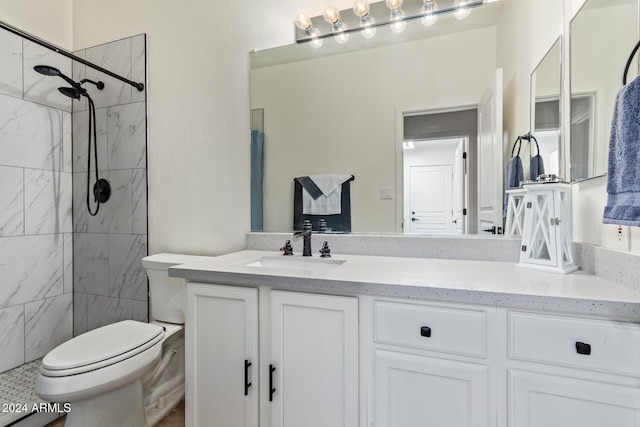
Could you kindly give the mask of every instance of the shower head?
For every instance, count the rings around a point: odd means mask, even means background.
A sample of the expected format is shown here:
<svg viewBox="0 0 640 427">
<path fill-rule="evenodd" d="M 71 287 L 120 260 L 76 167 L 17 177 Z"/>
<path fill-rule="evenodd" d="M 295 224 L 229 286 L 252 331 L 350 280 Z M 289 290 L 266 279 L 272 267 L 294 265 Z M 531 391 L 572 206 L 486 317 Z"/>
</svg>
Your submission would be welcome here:
<svg viewBox="0 0 640 427">
<path fill-rule="evenodd" d="M 63 79 L 73 87 L 77 89 L 81 88 L 79 84 L 71 79 L 60 72 L 60 70 L 54 67 L 46 65 L 34 65 L 34 70 L 39 73 L 48 76 L 57 76 Z"/>
<path fill-rule="evenodd" d="M 60 93 L 70 98 L 79 100 L 81 98 L 82 92 L 76 88 L 72 87 L 59 87 L 58 90 Z"/>
<path fill-rule="evenodd" d="M 39 73 L 48 76 L 60 76 L 61 72 L 57 68 L 45 65 L 36 65 L 38 66 L 34 66 L 34 70 Z"/>
</svg>

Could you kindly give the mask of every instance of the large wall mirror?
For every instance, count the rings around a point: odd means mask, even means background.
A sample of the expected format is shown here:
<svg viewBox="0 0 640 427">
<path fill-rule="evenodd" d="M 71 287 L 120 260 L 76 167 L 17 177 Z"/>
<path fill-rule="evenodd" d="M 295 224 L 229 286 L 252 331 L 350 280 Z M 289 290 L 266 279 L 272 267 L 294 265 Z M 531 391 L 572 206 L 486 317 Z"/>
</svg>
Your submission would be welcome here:
<svg viewBox="0 0 640 427">
<path fill-rule="evenodd" d="M 529 142 L 527 153 L 531 158 L 539 155 L 542 161 L 537 165 L 539 173 L 554 174 L 562 177 L 561 167 L 562 99 L 561 39 L 559 37 L 551 48 L 536 67 L 531 77 L 531 97 L 532 101 L 531 112 L 531 127 L 535 140 Z M 526 179 L 537 179 L 535 168 L 533 174 L 530 169 L 531 163 L 523 161 L 524 175 Z"/>
<path fill-rule="evenodd" d="M 355 177 L 350 189 L 353 232 L 376 233 L 412 232 L 407 217 L 405 181 L 410 174 L 404 173 L 422 156 L 428 156 L 436 163 L 446 163 L 435 158 L 442 155 L 452 167 L 436 177 L 465 183 L 465 189 L 452 195 L 451 206 L 440 210 L 450 212 L 443 225 L 451 224 L 447 230 L 415 230 L 419 233 L 443 232 L 449 234 L 482 233 L 484 211 L 479 193 L 488 187 L 498 193 L 500 222 L 502 222 L 502 137 L 496 139 L 498 148 L 494 157 L 489 146 L 482 148 L 474 132 L 481 133 L 479 128 L 451 128 L 442 124 L 458 122 L 456 114 L 475 117 L 475 126 L 486 127 L 477 117 L 482 116 L 487 123 L 494 119 L 487 111 L 480 112 L 483 98 L 491 84 L 496 85 L 498 63 L 514 64 L 519 60 L 504 57 L 506 52 L 517 50 L 510 41 L 499 40 L 499 35 L 510 37 L 509 31 L 500 31 L 499 22 L 503 8 L 509 6 L 510 2 L 493 2 L 474 9 L 466 20 L 457 20 L 450 15 L 441 15 L 436 25 L 425 29 L 418 20 L 408 23 L 406 34 L 392 34 L 388 28 L 380 27 L 374 39 L 363 40 L 354 32 L 346 45 L 338 45 L 330 38 L 325 39 L 321 49 L 313 49 L 306 43 L 251 53 L 251 108 L 264 113 L 260 125 L 264 132 L 263 213 L 263 231 L 285 232 L 293 229 L 294 177 L 316 174 L 349 174 Z M 509 107 L 529 115 L 529 100 L 527 95 Z M 456 213 L 466 209 L 468 224 L 461 224 Z M 467 149 L 467 163 L 460 168 L 459 152 Z M 486 159 L 492 167 L 477 166 Z M 500 53 L 499 45 L 510 47 Z M 497 85 L 500 90 L 512 82 Z M 561 13 L 561 8 L 554 8 L 552 13 Z"/>
<path fill-rule="evenodd" d="M 587 0 L 570 24 L 571 92 L 571 112 L 570 116 L 571 136 L 571 181 L 577 181 L 604 175 L 607 170 L 608 148 L 612 115 L 616 95 L 622 85 L 624 66 L 638 38 L 638 0 Z M 632 67 L 628 77 L 629 81 L 637 75 L 637 67 Z"/>
</svg>

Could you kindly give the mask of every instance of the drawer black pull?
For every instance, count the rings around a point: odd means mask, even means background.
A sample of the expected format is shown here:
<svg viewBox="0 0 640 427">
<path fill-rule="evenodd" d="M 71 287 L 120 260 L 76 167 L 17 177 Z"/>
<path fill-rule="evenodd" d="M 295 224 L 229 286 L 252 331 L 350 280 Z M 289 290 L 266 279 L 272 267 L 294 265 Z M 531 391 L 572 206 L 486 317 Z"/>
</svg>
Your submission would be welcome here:
<svg viewBox="0 0 640 427">
<path fill-rule="evenodd" d="M 273 401 L 273 394 L 274 394 L 276 390 L 273 386 L 273 374 L 276 369 L 276 367 L 272 365 L 269 365 L 269 402 Z"/>
<path fill-rule="evenodd" d="M 247 396 L 248 394 L 249 389 L 252 385 L 252 383 L 248 381 L 248 373 L 249 367 L 253 364 L 247 360 L 245 360 L 244 363 L 244 395 Z"/>
<path fill-rule="evenodd" d="M 591 353 L 591 345 L 586 343 L 578 342 L 576 342 L 575 346 L 578 354 L 586 355 L 590 355 Z"/>
<path fill-rule="evenodd" d="M 420 330 L 420 335 L 424 337 L 431 337 L 431 328 L 427 326 L 422 326 Z"/>
</svg>

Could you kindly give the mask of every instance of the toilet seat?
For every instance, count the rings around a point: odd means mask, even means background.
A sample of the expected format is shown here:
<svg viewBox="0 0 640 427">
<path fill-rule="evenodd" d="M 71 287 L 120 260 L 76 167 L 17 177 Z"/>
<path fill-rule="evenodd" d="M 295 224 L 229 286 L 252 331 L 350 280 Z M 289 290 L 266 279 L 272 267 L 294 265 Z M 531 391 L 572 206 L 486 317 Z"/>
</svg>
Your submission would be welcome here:
<svg viewBox="0 0 640 427">
<path fill-rule="evenodd" d="M 95 329 L 72 339 L 55 348 L 43 358 L 40 370 L 42 375 L 50 377 L 62 377 L 80 374 L 110 366 L 131 358 L 151 348 L 164 338 L 164 328 L 158 325 L 126 320 Z"/>
</svg>

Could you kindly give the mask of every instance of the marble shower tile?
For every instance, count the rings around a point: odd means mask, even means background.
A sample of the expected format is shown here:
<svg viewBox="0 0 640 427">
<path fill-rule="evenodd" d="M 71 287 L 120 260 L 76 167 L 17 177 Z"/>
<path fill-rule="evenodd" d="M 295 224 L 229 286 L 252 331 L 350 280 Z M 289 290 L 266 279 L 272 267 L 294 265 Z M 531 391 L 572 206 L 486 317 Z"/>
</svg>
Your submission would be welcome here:
<svg viewBox="0 0 640 427">
<path fill-rule="evenodd" d="M 109 269 L 108 237 L 106 234 L 84 233 L 75 233 L 74 238 L 74 290 L 77 292 L 95 294 L 108 295 L 109 283 L 108 277 Z"/>
<path fill-rule="evenodd" d="M 28 362 L 44 356 L 51 350 L 60 344 L 72 338 L 73 332 L 73 294 L 66 294 L 59 296 L 40 300 L 25 304 L 25 361 Z"/>
<path fill-rule="evenodd" d="M 89 216 L 86 205 L 87 184 L 86 179 L 86 172 L 75 172 L 72 174 L 73 178 L 73 195 L 72 199 L 73 211 L 73 228 L 74 232 L 85 233 L 88 231 L 88 216 Z"/>
<path fill-rule="evenodd" d="M 77 336 L 88 331 L 88 295 L 84 293 L 73 292 L 73 335 Z"/>
<path fill-rule="evenodd" d="M 22 66 L 23 62 L 22 57 L 22 38 L 7 31 L 0 31 L 0 92 L 12 96 L 22 98 L 23 84 L 22 78 L 23 76 Z"/>
<path fill-rule="evenodd" d="M 58 87 L 69 86 L 61 78 L 52 76 L 45 76 L 38 73 L 34 70 L 34 66 L 39 65 L 46 65 L 54 67 L 61 71 L 61 73 L 67 76 L 71 76 L 71 60 L 61 55 L 27 40 L 23 40 L 24 70 L 24 99 L 66 111 L 71 111 L 71 99 L 59 93 Z"/>
<path fill-rule="evenodd" d="M 115 298 L 95 295 L 88 295 L 88 329 L 91 330 L 105 325 L 132 318 L 132 300 Z"/>
<path fill-rule="evenodd" d="M 109 237 L 109 275 L 110 281 L 109 292 L 109 296 L 123 298 L 142 300 L 146 300 L 147 294 L 147 280 L 144 268 L 142 267 L 141 260 L 147 253 L 147 237 L 141 235 L 111 234 Z"/>
<path fill-rule="evenodd" d="M 87 171 L 88 137 L 88 131 L 89 119 L 87 111 L 73 112 L 73 172 L 80 172 Z M 96 131 L 98 154 L 98 171 L 109 170 L 108 158 L 107 125 L 107 108 L 102 109 L 96 109 Z M 95 165 L 94 161 L 95 157 L 93 141 L 92 143 L 91 150 L 91 170 L 95 172 Z M 93 129 L 91 139 L 93 140 Z"/>
<path fill-rule="evenodd" d="M 59 234 L 37 236 L 24 236 L 0 238 L 0 278 L 2 278 L 2 293 L 0 293 L 0 308 L 24 303 L 36 300 L 63 294 L 63 273 L 64 269 L 63 250 L 63 236 Z"/>
<path fill-rule="evenodd" d="M 24 235 L 24 192 L 23 169 L 19 168 L 0 166 L 0 237 Z"/>
<path fill-rule="evenodd" d="M 135 234 L 147 234 L 147 188 L 146 169 L 136 169 L 132 171 L 132 202 L 133 206 L 132 231 Z"/>
<path fill-rule="evenodd" d="M 146 126 L 145 122 L 146 110 L 146 104 L 142 102 L 137 103 L 112 107 L 108 109 L 108 138 L 109 170 L 120 169 L 146 168 Z"/>
<path fill-rule="evenodd" d="M 25 189 L 24 193 L 25 205 L 25 234 L 29 235 L 38 234 L 65 233 L 72 232 L 72 173 L 41 170 L 25 169 Z"/>
<path fill-rule="evenodd" d="M 24 347 L 25 340 L 24 315 L 24 305 L 17 305 L 0 310 L 0 325 L 3 325 L 0 329 L 0 349 L 2 349 L 2 357 L 0 357 L 0 373 L 7 370 L 23 364 L 25 360 Z"/>
<path fill-rule="evenodd" d="M 86 59 L 91 62 L 126 78 L 131 79 L 131 39 L 127 38 L 86 49 Z M 102 107 L 131 103 L 131 86 L 125 83 L 87 67 L 86 72 L 87 78 L 96 81 L 102 81 L 106 84 L 104 90 L 93 93 L 91 95 L 97 107 Z"/>
<path fill-rule="evenodd" d="M 138 321 L 147 323 L 149 321 L 148 310 L 148 302 L 144 301 L 132 300 L 132 319 Z"/>
<path fill-rule="evenodd" d="M 64 269 L 63 290 L 64 294 L 73 292 L 73 233 L 64 233 L 63 247 Z"/>
<path fill-rule="evenodd" d="M 27 168 L 53 170 L 60 170 L 62 166 L 62 111 L 7 96 L 0 96 L 0 154 L 0 164 Z"/>
<path fill-rule="evenodd" d="M 62 148 L 63 152 L 62 161 L 62 170 L 65 172 L 73 172 L 73 137 L 72 114 L 68 112 L 62 112 Z"/>
<path fill-rule="evenodd" d="M 141 34 L 131 38 L 131 56 L 132 78 L 133 81 L 145 84 L 145 90 L 140 91 L 133 87 L 131 87 L 132 93 L 132 102 L 138 102 L 145 101 L 146 97 L 146 34 Z"/>
</svg>

